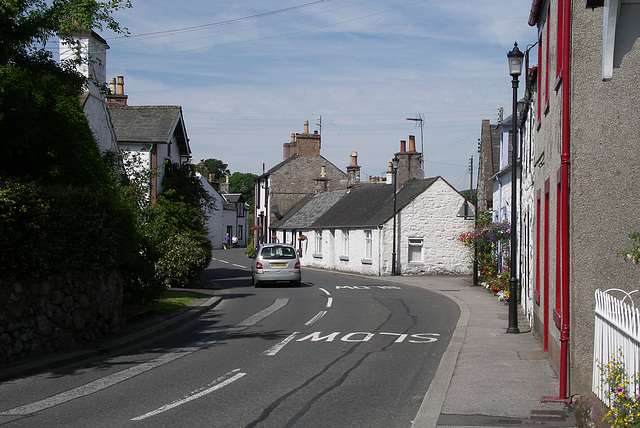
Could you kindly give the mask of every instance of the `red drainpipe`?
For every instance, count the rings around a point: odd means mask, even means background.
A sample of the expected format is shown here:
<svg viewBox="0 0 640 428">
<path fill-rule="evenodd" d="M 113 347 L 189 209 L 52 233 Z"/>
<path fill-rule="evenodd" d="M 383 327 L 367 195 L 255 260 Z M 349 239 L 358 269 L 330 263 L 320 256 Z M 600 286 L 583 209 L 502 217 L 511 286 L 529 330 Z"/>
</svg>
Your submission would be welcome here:
<svg viewBox="0 0 640 428">
<path fill-rule="evenodd" d="M 570 326 L 569 319 L 570 315 L 569 252 L 569 193 L 570 189 L 569 182 L 570 150 L 570 68 L 571 6 L 571 0 L 564 0 L 563 7 L 563 42 L 562 65 L 562 128 L 561 176 L 563 189 L 562 196 L 562 235 L 561 239 L 562 251 L 561 257 L 562 263 L 562 325 L 560 337 L 561 346 L 560 387 L 559 398 L 567 400 L 568 354 L 568 347 Z"/>
<path fill-rule="evenodd" d="M 562 298 L 562 317 L 560 337 L 560 357 L 559 392 L 558 397 L 542 397 L 541 402 L 570 402 L 568 395 L 568 348 L 570 333 L 570 318 L 569 256 L 569 199 L 570 133 L 570 69 L 571 5 L 571 0 L 564 0 L 563 5 L 562 78 L 562 99 L 561 160 L 561 182 L 563 186 L 560 217 L 562 231 L 561 240 L 561 256 L 562 270 L 560 283 Z M 532 14 L 536 5 L 540 1 L 534 0 L 532 7 Z"/>
</svg>

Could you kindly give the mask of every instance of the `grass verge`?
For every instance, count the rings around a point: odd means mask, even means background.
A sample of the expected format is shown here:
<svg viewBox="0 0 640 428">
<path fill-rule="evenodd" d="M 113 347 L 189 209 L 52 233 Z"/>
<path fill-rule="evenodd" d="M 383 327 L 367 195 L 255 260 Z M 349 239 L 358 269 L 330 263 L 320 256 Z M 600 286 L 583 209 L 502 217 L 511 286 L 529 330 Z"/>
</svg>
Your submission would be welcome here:
<svg viewBox="0 0 640 428">
<path fill-rule="evenodd" d="M 186 291 L 166 290 L 160 299 L 147 305 L 149 307 L 159 314 L 166 314 L 180 309 L 185 306 L 187 306 L 197 299 L 203 297 L 201 294 Z"/>
</svg>

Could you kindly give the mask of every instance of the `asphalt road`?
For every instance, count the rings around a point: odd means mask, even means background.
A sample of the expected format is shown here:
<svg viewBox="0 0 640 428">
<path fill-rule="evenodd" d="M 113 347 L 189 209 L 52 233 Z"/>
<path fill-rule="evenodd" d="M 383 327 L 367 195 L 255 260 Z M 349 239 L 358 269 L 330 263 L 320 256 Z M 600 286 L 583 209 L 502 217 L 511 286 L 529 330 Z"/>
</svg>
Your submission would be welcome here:
<svg viewBox="0 0 640 428">
<path fill-rule="evenodd" d="M 214 309 L 180 329 L 122 353 L 49 372 L 0 384 L 0 425 L 11 427 L 55 426 L 76 427 L 150 426 L 233 427 L 410 427 L 448 344 L 460 313 L 457 305 L 444 297 L 420 288 L 390 284 L 377 277 L 367 278 L 303 269 L 303 286 L 299 288 L 279 285 L 255 289 L 250 284 L 249 259 L 239 250 L 216 251 L 207 276 L 222 288 L 223 301 Z"/>
</svg>

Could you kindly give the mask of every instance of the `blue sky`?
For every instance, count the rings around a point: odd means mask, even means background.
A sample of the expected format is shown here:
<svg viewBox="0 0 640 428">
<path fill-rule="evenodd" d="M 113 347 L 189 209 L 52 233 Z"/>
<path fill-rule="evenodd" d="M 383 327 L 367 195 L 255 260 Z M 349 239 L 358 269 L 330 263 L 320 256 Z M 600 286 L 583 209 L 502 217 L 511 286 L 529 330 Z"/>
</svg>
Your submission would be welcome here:
<svg viewBox="0 0 640 428">
<path fill-rule="evenodd" d="M 536 41 L 536 30 L 527 25 L 531 1 L 423 0 L 289 0 L 266 2 L 252 0 L 216 1 L 163 1 L 146 2 L 133 0 L 133 8 L 116 13 L 119 22 L 129 30 L 131 37 L 124 38 L 105 31 L 101 34 L 111 46 L 107 54 L 107 77 L 125 76 L 125 91 L 130 105 L 182 105 L 194 160 L 216 158 L 228 163 L 230 171 L 261 173 L 282 161 L 282 144 L 289 141 L 291 133 L 303 132 L 303 122 L 308 119 L 311 131 L 318 130 L 322 133 L 322 155 L 345 171 L 350 153 L 356 150 L 363 180 L 369 175 L 384 175 L 389 162 L 407 136 L 414 134 L 420 151 L 420 128 L 406 118 L 424 117 L 425 176 L 440 175 L 460 190 L 469 188 L 469 159 L 473 155 L 477 167 L 477 144 L 483 119 L 497 120 L 499 107 L 505 108 L 505 117 L 510 114 L 512 91 L 506 56 L 516 40 L 522 50 Z"/>
</svg>

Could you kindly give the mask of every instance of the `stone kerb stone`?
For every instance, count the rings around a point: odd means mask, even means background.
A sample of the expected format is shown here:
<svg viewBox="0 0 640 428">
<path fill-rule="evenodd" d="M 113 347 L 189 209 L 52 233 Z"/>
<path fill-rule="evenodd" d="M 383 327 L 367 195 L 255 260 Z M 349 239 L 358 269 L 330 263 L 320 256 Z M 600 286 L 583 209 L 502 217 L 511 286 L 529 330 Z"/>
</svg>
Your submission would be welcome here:
<svg viewBox="0 0 640 428">
<path fill-rule="evenodd" d="M 121 327 L 121 312 L 123 292 L 122 278 L 115 272 L 109 273 L 88 273 L 69 278 L 52 279 L 47 281 L 24 283 L 16 282 L 0 287 L 0 363 L 17 360 L 62 349 L 72 348 L 117 330 Z"/>
</svg>

